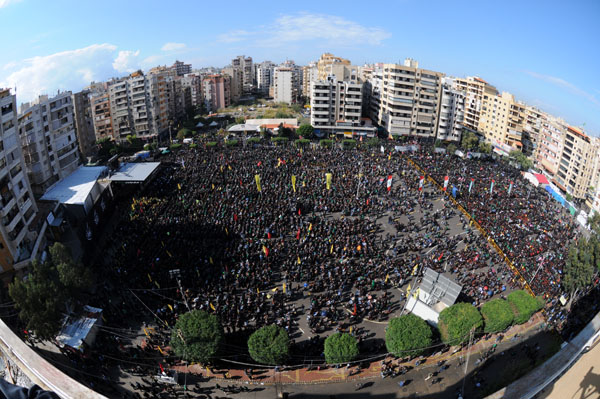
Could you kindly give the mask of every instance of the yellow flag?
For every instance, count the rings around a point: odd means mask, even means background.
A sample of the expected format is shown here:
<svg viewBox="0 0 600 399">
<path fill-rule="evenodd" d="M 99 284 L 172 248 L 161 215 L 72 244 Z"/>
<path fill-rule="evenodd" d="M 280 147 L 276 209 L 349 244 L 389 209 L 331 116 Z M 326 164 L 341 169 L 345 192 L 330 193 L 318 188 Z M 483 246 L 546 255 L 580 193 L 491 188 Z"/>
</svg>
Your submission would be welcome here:
<svg viewBox="0 0 600 399">
<path fill-rule="evenodd" d="M 260 290 L 261 289 L 257 288 L 257 293 L 260 294 Z"/>
<path fill-rule="evenodd" d="M 231 166 L 229 165 L 228 164 L 228 169 L 231 170 L 232 170 Z"/>
<path fill-rule="evenodd" d="M 385 283 L 387 283 L 389 279 L 389 274 L 386 274 Z"/>
<path fill-rule="evenodd" d="M 227 227 L 225 227 L 226 234 L 229 235 Z"/>
<path fill-rule="evenodd" d="M 158 349 L 161 354 L 164 355 L 164 353 L 160 346 L 157 346 Z"/>
<path fill-rule="evenodd" d="M 212 184 L 212 190 L 216 189 L 215 188 L 214 184 Z"/>
<path fill-rule="evenodd" d="M 172 312 L 173 312 L 173 308 L 171 304 L 167 304 L 167 305 Z"/>
<path fill-rule="evenodd" d="M 283 283 L 282 288 L 284 295 L 286 292 L 286 285 L 287 284 Z"/>
<path fill-rule="evenodd" d="M 154 282 L 158 289 L 159 288 L 160 290 L 160 286 L 158 282 L 156 281 L 154 281 Z"/>
<path fill-rule="evenodd" d="M 166 252 L 169 256 L 170 257 L 172 257 L 172 255 L 167 249 Z"/>
<path fill-rule="evenodd" d="M 413 299 L 414 297 L 415 299 L 418 297 L 420 290 L 420 288 L 417 288 L 414 293 L 413 295 Z"/>
<path fill-rule="evenodd" d="M 391 160 L 391 152 L 388 157 L 388 160 Z"/>
<path fill-rule="evenodd" d="M 352 334 L 353 328 L 353 326 L 350 326 L 349 331 L 350 334 Z"/>
<path fill-rule="evenodd" d="M 177 185 L 179 190 L 181 190 L 181 185 L 178 183 Z"/>
<path fill-rule="evenodd" d="M 291 178 L 293 189 L 293 191 L 296 192 L 296 176 L 294 175 L 293 174 Z"/>
<path fill-rule="evenodd" d="M 213 264 L 213 260 L 212 257 L 209 257 L 209 260 L 210 264 Z"/>
<path fill-rule="evenodd" d="M 306 187 L 306 184 L 304 180 L 302 183 L 303 188 L 304 187 Z"/>
<path fill-rule="evenodd" d="M 276 287 L 271 290 L 273 292 L 274 292 L 278 290 L 278 287 Z"/>
<path fill-rule="evenodd" d="M 330 173 L 326 173 L 326 184 L 327 190 L 330 190 L 331 188 L 332 178 L 332 174 Z"/>
<path fill-rule="evenodd" d="M 133 202 L 131 205 L 131 209 L 134 210 L 135 210 L 135 205 Z"/>
<path fill-rule="evenodd" d="M 410 282 L 407 288 L 407 296 L 410 295 L 411 287 L 411 285 Z"/>
<path fill-rule="evenodd" d="M 216 309 L 212 303 L 209 303 L 212 310 L 215 311 L 216 311 Z"/>
<path fill-rule="evenodd" d="M 220 171 L 223 172 L 223 167 L 221 164 L 220 169 Z"/>
<path fill-rule="evenodd" d="M 150 275 L 149 274 L 148 272 L 148 277 L 150 282 L 152 282 L 152 279 Z"/>
<path fill-rule="evenodd" d="M 418 265 L 419 264 L 415 265 L 412 271 L 411 276 L 417 275 L 416 274 L 418 270 Z"/>
<path fill-rule="evenodd" d="M 143 328 L 145 335 L 149 337 L 149 335 L 146 329 L 147 328 Z"/>
<path fill-rule="evenodd" d="M 258 192 L 261 192 L 261 186 L 260 179 L 260 175 L 256 174 L 255 177 L 256 184 Z"/>
<path fill-rule="evenodd" d="M 312 229 L 312 222 L 311 224 L 310 222 L 308 231 L 310 232 Z"/>
<path fill-rule="evenodd" d="M 330 248 L 330 254 L 332 254 L 334 246 L 333 247 L 333 243 Z"/>
<path fill-rule="evenodd" d="M 299 255 L 297 259 L 297 264 L 300 265 L 301 263 L 301 259 L 300 261 Z"/>
</svg>

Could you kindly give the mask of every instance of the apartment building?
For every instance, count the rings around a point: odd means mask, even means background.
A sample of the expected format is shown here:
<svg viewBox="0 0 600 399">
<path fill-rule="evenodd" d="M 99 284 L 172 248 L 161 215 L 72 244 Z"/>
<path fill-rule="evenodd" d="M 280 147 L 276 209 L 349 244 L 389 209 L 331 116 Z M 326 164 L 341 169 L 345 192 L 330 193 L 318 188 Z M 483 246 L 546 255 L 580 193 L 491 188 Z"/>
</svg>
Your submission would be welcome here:
<svg viewBox="0 0 600 399">
<path fill-rule="evenodd" d="M 222 69 L 222 74 L 228 75 L 230 78 L 230 99 L 231 103 L 235 103 L 239 101 L 239 100 L 243 94 L 243 70 L 239 67 L 227 67 Z"/>
<path fill-rule="evenodd" d="M 93 118 L 90 99 L 91 94 L 90 90 L 84 90 L 72 95 L 72 100 L 74 108 L 75 123 L 78 143 L 80 152 L 83 157 L 89 157 L 93 155 L 97 149 L 95 145 L 96 139 L 94 128 Z"/>
<path fill-rule="evenodd" d="M 255 64 L 255 80 L 258 91 L 266 95 L 269 93 L 269 88 L 273 85 L 275 64 L 270 61 L 264 61 L 258 64 Z"/>
<path fill-rule="evenodd" d="M 381 96 L 381 103 L 378 122 L 390 135 L 414 135 L 422 137 L 437 137 L 437 122 L 439 114 L 442 87 L 441 80 L 444 74 L 419 68 L 414 60 L 407 60 L 404 65 L 396 64 L 383 64 L 383 84 Z"/>
<path fill-rule="evenodd" d="M 363 88 L 361 83 L 346 81 L 338 81 L 334 76 L 330 76 L 326 81 L 316 81 L 311 83 L 310 106 L 311 104 L 311 125 L 316 129 L 322 132 L 337 134 L 337 133 L 349 135 L 373 135 L 376 129 L 371 126 L 364 126 L 361 119 L 362 107 L 362 96 Z"/>
<path fill-rule="evenodd" d="M 298 68 L 289 66 L 277 66 L 274 71 L 274 88 L 273 97 L 275 102 L 283 102 L 289 104 L 297 103 L 301 87 L 299 75 L 300 71 Z"/>
<path fill-rule="evenodd" d="M 17 109 L 15 96 L 10 94 L 10 89 L 0 89 L 0 201 L 1 205 L 0 214 L 0 272 L 5 272 L 26 266 L 30 258 L 35 256 L 40 245 L 39 241 L 44 236 L 38 234 L 33 223 L 38 210 L 30 184 L 25 172 L 26 168 L 20 143 Z M 36 145 L 45 146 L 47 138 L 43 137 L 36 137 Z M 39 125 L 48 124 L 48 120 L 38 119 Z M 33 125 L 25 134 L 35 134 Z"/>
<path fill-rule="evenodd" d="M 465 107 L 464 126 L 469 129 L 477 131 L 479 128 L 479 122 L 481 109 L 485 90 L 489 96 L 492 92 L 496 96 L 498 93 L 496 88 L 488 83 L 484 80 L 478 77 L 468 77 L 466 78 L 454 78 L 452 83 L 455 90 L 463 91 L 465 94 Z"/>
<path fill-rule="evenodd" d="M 534 154 L 534 165 L 552 177 L 554 177 L 558 170 L 567 128 L 565 122 L 557 118 L 548 118 L 542 126 L 538 138 L 536 150 Z"/>
<path fill-rule="evenodd" d="M 319 59 L 316 64 L 317 68 L 317 80 L 324 81 L 331 75 L 335 75 L 339 81 L 346 80 L 350 79 L 344 79 L 344 76 L 339 76 L 340 71 L 344 71 L 344 66 L 351 67 L 351 62 L 347 59 L 337 57 L 330 53 L 323 53 Z M 342 68 L 335 68 L 332 66 L 337 66 Z"/>
<path fill-rule="evenodd" d="M 246 57 L 243 55 L 238 56 L 232 60 L 232 67 L 240 69 L 242 73 L 242 94 L 251 93 L 254 87 L 254 76 L 253 61 L 251 57 Z"/>
<path fill-rule="evenodd" d="M 43 194 L 47 189 L 73 172 L 81 163 L 78 150 L 75 118 L 71 92 L 63 92 L 50 99 L 47 95 L 39 97 L 35 102 L 23 104 L 18 117 L 18 128 L 20 136 L 22 149 L 28 176 L 34 193 Z"/>
<path fill-rule="evenodd" d="M 186 64 L 183 62 L 176 60 L 172 67 L 176 73 L 177 76 L 183 76 L 192 72 L 192 68 L 191 64 Z"/>
<path fill-rule="evenodd" d="M 207 112 L 215 112 L 219 109 L 228 107 L 231 103 L 231 99 L 230 95 L 231 89 L 231 77 L 225 74 L 219 75 L 216 74 L 212 75 L 207 75 L 202 81 L 205 105 Z"/>
<path fill-rule="evenodd" d="M 318 81 L 318 71 L 316 62 L 312 62 L 307 65 L 302 67 L 303 82 L 302 85 L 302 94 L 305 98 L 309 98 L 311 94 L 311 86 L 312 82 Z"/>
<path fill-rule="evenodd" d="M 568 126 L 565 132 L 563 148 L 557 173 L 552 180 L 560 189 L 570 194 L 576 198 L 584 198 L 593 182 L 593 178 L 596 174 L 594 168 L 598 145 L 596 141 L 586 135 L 583 131 L 576 127 Z"/>
<path fill-rule="evenodd" d="M 184 90 L 189 88 L 190 92 L 189 93 L 191 105 L 193 107 L 197 107 L 203 104 L 202 86 L 202 82 L 203 76 L 199 74 L 193 73 L 189 73 L 181 78 L 181 84 Z"/>
<path fill-rule="evenodd" d="M 510 93 L 504 92 L 500 95 L 496 94 L 495 89 L 491 90 L 487 86 L 484 91 L 479 120 L 479 125 L 477 130 L 484 134 L 485 140 L 495 145 L 506 144 L 521 149 L 520 134 L 517 137 L 517 131 L 513 129 L 509 138 L 509 116 L 511 108 L 514 103 L 514 97 Z M 511 116 L 511 126 L 516 126 L 521 123 L 517 121 L 520 111 L 512 111 L 518 116 Z"/>
<path fill-rule="evenodd" d="M 361 69 L 361 80 L 364 82 L 363 87 L 363 114 L 369 117 L 373 121 L 378 121 L 381 108 L 381 94 L 383 90 L 383 64 L 376 64 L 372 65 L 366 66 Z"/>
<path fill-rule="evenodd" d="M 437 129 L 437 139 L 447 141 L 451 141 L 460 142 L 462 136 L 465 107 L 465 94 L 464 92 L 452 89 L 450 84 L 443 80 L 441 103 Z"/>
<path fill-rule="evenodd" d="M 93 124 L 96 140 L 108 138 L 111 140 L 115 140 L 113 129 L 111 111 L 109 91 L 99 91 L 97 92 L 92 92 L 90 96 L 90 102 L 93 120 Z"/>
</svg>

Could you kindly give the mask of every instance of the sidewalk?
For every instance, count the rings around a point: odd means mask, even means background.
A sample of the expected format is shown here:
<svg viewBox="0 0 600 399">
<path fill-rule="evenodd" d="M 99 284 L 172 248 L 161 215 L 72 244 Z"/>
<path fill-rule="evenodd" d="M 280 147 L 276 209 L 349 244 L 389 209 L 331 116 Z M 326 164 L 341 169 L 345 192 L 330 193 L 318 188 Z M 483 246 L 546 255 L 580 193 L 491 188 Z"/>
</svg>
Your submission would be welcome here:
<svg viewBox="0 0 600 399">
<path fill-rule="evenodd" d="M 381 361 L 374 361 L 368 368 L 356 373 L 356 365 L 350 368 L 342 367 L 338 368 L 328 367 L 321 370 L 313 370 L 309 371 L 306 367 L 282 371 L 276 373 L 273 368 L 253 369 L 253 379 L 248 378 L 243 369 L 209 369 L 197 364 L 189 366 L 175 366 L 174 369 L 180 372 L 186 372 L 202 376 L 218 382 L 243 383 L 266 385 L 279 384 L 315 384 L 349 382 L 381 377 Z M 481 340 L 468 351 L 465 349 L 453 354 L 449 351 L 436 356 L 432 356 L 425 359 L 418 369 L 424 369 L 437 366 L 437 362 L 443 360 L 447 361 L 461 356 L 474 355 L 483 352 L 495 343 L 497 335 L 493 335 L 487 340 Z M 541 312 L 537 312 L 526 324 L 514 326 L 508 330 L 504 336 L 503 343 L 517 334 L 522 335 L 539 327 L 545 321 Z M 385 361 L 392 361 L 396 364 L 414 367 L 415 361 L 407 362 L 398 362 L 394 357 L 387 357 Z"/>
</svg>

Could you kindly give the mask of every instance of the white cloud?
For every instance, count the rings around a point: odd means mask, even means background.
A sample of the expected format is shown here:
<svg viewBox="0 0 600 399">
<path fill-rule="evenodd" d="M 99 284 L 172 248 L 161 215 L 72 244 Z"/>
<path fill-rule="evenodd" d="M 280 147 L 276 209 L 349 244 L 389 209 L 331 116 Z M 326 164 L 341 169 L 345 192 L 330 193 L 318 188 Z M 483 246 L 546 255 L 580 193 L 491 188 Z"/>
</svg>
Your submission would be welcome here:
<svg viewBox="0 0 600 399">
<path fill-rule="evenodd" d="M 104 44 L 95 44 L 79 49 L 65 51 L 45 56 L 40 56 L 26 59 L 19 63 L 11 65 L 11 71 L 7 71 L 5 76 L 0 70 L 0 87 L 17 88 L 17 102 L 27 102 L 42 94 L 53 94 L 58 90 L 69 90 L 76 91 L 87 85 L 92 81 L 101 81 L 117 75 L 112 65 L 117 47 L 113 44 Z"/>
<path fill-rule="evenodd" d="M 2 8 L 8 6 L 8 5 L 16 3 L 22 1 L 20 0 L 0 0 L 0 8 Z"/>
<path fill-rule="evenodd" d="M 182 50 L 186 48 L 186 44 L 182 43 L 168 42 L 163 45 L 161 49 L 163 51 L 171 51 Z"/>
<path fill-rule="evenodd" d="M 113 68 L 117 71 L 123 73 L 125 72 L 130 73 L 135 71 L 139 68 L 139 64 L 138 57 L 141 51 L 137 50 L 137 51 L 124 50 L 119 52 L 117 57 L 112 64 Z"/>
<path fill-rule="evenodd" d="M 561 78 L 549 75 L 540 74 L 535 72 L 529 71 L 525 71 L 526 74 L 537 79 L 547 82 L 556 86 L 564 89 L 573 94 L 581 97 L 586 99 L 600 108 L 600 100 L 592 94 Z"/>
<path fill-rule="evenodd" d="M 218 40 L 227 43 L 238 42 L 246 40 L 254 40 L 257 45 L 270 47 L 286 45 L 292 42 L 311 41 L 319 41 L 324 45 L 351 46 L 362 44 L 379 45 L 392 34 L 378 27 L 367 27 L 341 17 L 321 14 L 300 13 L 293 15 L 285 15 L 278 18 L 270 25 L 258 27 L 256 31 L 234 30 L 218 36 Z"/>
</svg>

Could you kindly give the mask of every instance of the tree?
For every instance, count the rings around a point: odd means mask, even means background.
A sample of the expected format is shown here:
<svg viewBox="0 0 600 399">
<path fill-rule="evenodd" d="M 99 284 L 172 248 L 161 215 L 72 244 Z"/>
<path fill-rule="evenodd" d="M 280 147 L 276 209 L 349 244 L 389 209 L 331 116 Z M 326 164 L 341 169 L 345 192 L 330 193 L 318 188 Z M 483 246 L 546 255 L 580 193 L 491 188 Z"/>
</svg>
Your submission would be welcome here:
<svg viewBox="0 0 600 399">
<path fill-rule="evenodd" d="M 223 329 L 216 315 L 210 314 L 204 311 L 198 310 L 194 310 L 180 316 L 176 323 L 171 335 L 170 345 L 176 355 L 188 361 L 204 363 L 208 363 L 217 352 L 223 338 Z"/>
<path fill-rule="evenodd" d="M 600 213 L 595 211 L 594 211 L 592 215 L 592 216 L 587 219 L 587 223 L 589 227 L 592 231 L 593 232 L 597 234 L 600 234 Z"/>
<path fill-rule="evenodd" d="M 366 143 L 368 148 L 376 148 L 380 146 L 380 142 L 379 138 L 375 137 L 371 137 L 373 138 L 368 139 Z"/>
<path fill-rule="evenodd" d="M 279 365 L 287 359 L 289 355 L 289 351 L 290 341 L 287 332 L 282 328 L 274 324 L 261 328 L 253 333 L 248 340 L 248 348 L 251 358 L 260 364 Z"/>
<path fill-rule="evenodd" d="M 182 140 L 185 138 L 194 136 L 193 135 L 193 131 L 187 128 L 183 128 L 179 130 L 178 130 L 176 138 L 181 141 Z"/>
<path fill-rule="evenodd" d="M 509 156 L 515 160 L 517 162 L 518 162 L 521 167 L 521 169 L 526 170 L 530 169 L 533 165 L 533 162 L 525 155 L 520 151 L 518 150 L 514 150 L 509 153 Z"/>
<path fill-rule="evenodd" d="M 72 298 L 78 298 L 82 292 L 89 290 L 93 284 L 93 275 L 90 269 L 84 266 L 79 262 L 74 262 L 70 249 L 57 241 L 49 250 L 52 262 L 57 270 L 60 281 Z"/>
<path fill-rule="evenodd" d="M 478 148 L 479 152 L 487 154 L 491 154 L 492 153 L 492 149 L 490 143 L 480 142 Z"/>
<path fill-rule="evenodd" d="M 485 303 L 480 310 L 485 322 L 484 332 L 491 333 L 502 331 L 509 327 L 512 323 L 514 319 L 514 314 L 509 303 L 502 299 L 495 299 Z"/>
<path fill-rule="evenodd" d="M 461 147 L 466 150 L 470 150 L 474 149 L 478 146 L 479 140 L 479 139 L 476 134 L 470 131 L 464 129 L 461 143 Z"/>
<path fill-rule="evenodd" d="M 335 333 L 326 338 L 324 345 L 324 350 L 326 362 L 332 364 L 336 364 L 348 362 L 354 359 L 359 353 L 357 341 L 354 337 L 347 333 Z"/>
<path fill-rule="evenodd" d="M 16 280 L 9 285 L 9 295 L 15 301 L 15 305 L 19 312 L 20 319 L 26 324 L 26 328 L 33 331 L 41 340 L 49 340 L 55 338 L 59 331 L 63 317 L 62 313 L 65 308 L 66 292 L 62 288 L 56 269 L 52 263 L 47 261 L 42 263 L 35 260 L 32 265 L 32 269 L 26 281 Z"/>
<path fill-rule="evenodd" d="M 480 330 L 483 325 L 483 320 L 481 315 L 477 309 L 473 305 L 466 303 L 457 303 L 441 311 L 439 318 L 438 325 L 443 343 L 451 345 L 458 345 L 468 340 L 471 329 L 475 329 L 476 332 Z"/>
<path fill-rule="evenodd" d="M 563 278 L 562 282 L 563 286 L 572 298 L 577 296 L 578 291 L 591 283 L 593 279 L 594 271 L 600 260 L 600 256 L 598 256 L 597 246 L 598 241 L 596 237 L 592 237 L 588 239 L 581 237 L 577 243 L 572 243 L 569 249 L 565 265 L 563 271 Z"/>
<path fill-rule="evenodd" d="M 521 290 L 511 292 L 508 296 L 507 299 L 510 304 L 515 316 L 514 321 L 517 324 L 522 324 L 528 321 L 534 313 L 541 309 L 543 302 L 537 298 L 530 295 L 525 291 Z"/>
<path fill-rule="evenodd" d="M 447 150 L 450 155 L 454 155 L 454 154 L 457 149 L 456 145 L 452 143 L 447 146 Z"/>
<path fill-rule="evenodd" d="M 314 129 L 311 124 L 303 124 L 298 127 L 298 128 L 296 132 L 298 136 L 300 136 L 306 139 L 311 139 L 312 137 L 313 139 Z"/>
<path fill-rule="evenodd" d="M 245 117 L 241 116 L 235 119 L 235 123 L 238 124 L 244 124 L 245 122 Z"/>
<path fill-rule="evenodd" d="M 400 357 L 409 356 L 414 356 L 422 354 L 426 348 L 430 346 L 432 342 L 432 331 L 429 325 L 421 318 L 413 314 L 408 314 L 392 319 L 389 323 L 386 332 L 385 339 L 387 350 L 396 356 Z"/>
</svg>

